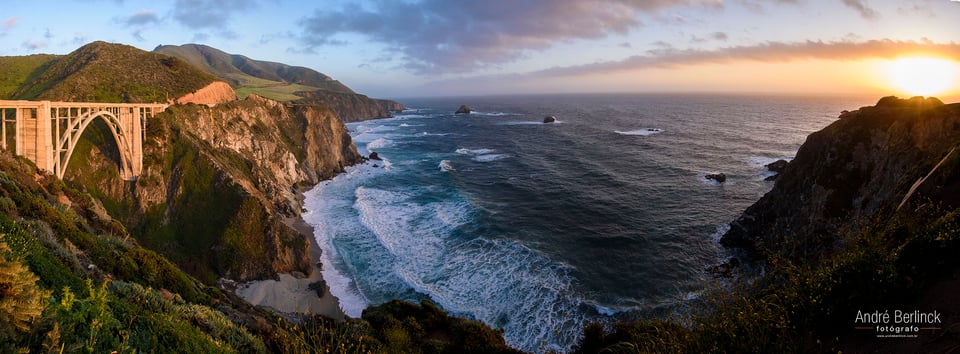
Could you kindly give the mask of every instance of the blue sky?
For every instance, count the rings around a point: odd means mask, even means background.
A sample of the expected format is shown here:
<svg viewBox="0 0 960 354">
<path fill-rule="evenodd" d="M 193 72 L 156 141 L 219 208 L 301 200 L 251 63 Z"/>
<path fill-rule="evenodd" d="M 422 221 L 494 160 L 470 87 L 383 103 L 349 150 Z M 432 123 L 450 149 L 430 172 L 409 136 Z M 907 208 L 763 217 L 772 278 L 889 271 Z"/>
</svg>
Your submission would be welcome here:
<svg viewBox="0 0 960 354">
<path fill-rule="evenodd" d="M 2 0 L 0 19 L 0 55 L 65 54 L 95 39 L 129 44 L 148 51 L 161 44 L 201 43 L 247 57 L 309 67 L 335 77 L 358 91 L 379 97 L 566 92 L 724 92 L 829 93 L 884 92 L 884 82 L 870 78 L 882 74 L 884 62 L 912 52 L 958 60 L 960 53 L 960 2 L 952 0 L 612 0 L 358 1 L 210 0 L 145 1 L 126 0 L 18 1 Z"/>
</svg>

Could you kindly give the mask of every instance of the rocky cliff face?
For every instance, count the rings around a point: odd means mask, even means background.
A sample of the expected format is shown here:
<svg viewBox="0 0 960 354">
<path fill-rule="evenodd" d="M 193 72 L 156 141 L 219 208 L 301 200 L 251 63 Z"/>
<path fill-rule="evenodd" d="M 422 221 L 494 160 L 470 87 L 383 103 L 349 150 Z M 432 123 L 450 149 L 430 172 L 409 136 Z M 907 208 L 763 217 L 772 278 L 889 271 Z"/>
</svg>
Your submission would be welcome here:
<svg viewBox="0 0 960 354">
<path fill-rule="evenodd" d="M 919 206 L 938 204 L 948 209 L 960 206 L 960 174 L 957 170 L 959 158 L 951 151 L 960 144 L 960 104 L 945 105 L 938 99 L 917 97 L 906 100 L 886 96 L 874 106 L 840 114 L 839 120 L 809 137 L 799 150 L 795 159 L 787 165 L 772 190 L 744 212 L 720 240 L 726 246 L 788 253 L 811 252 L 829 248 L 837 231 L 846 227 L 858 228 L 856 224 L 897 212 L 910 212 Z"/>
<path fill-rule="evenodd" d="M 329 107 L 345 122 L 352 122 L 370 119 L 391 117 L 390 112 L 402 111 L 405 107 L 401 104 L 393 101 L 372 99 L 364 95 L 332 92 L 328 91 L 315 91 L 311 92 L 298 92 L 297 94 L 305 98 L 293 102 L 296 104 L 311 105 L 325 105 Z"/>
<path fill-rule="evenodd" d="M 109 131 L 92 125 L 91 143 L 79 147 L 73 155 L 85 161 L 70 164 L 66 179 L 83 186 L 102 199 L 110 213 L 123 221 L 140 242 L 167 255 L 184 269 L 208 282 L 224 277 L 240 280 L 262 279 L 278 273 L 296 271 L 309 273 L 308 241 L 282 222 L 283 218 L 299 215 L 300 204 L 295 195 L 297 186 L 312 185 L 359 161 L 360 157 L 345 127 L 332 111 L 321 106 L 289 105 L 253 96 L 247 99 L 209 107 L 197 105 L 172 105 L 168 111 L 148 121 L 148 130 L 144 148 L 144 172 L 134 184 L 123 183 L 116 173 L 116 154 Z"/>
<path fill-rule="evenodd" d="M 235 101 L 237 98 L 237 94 L 229 84 L 221 81 L 216 81 L 194 92 L 190 93 L 178 98 L 171 103 L 185 104 L 192 103 L 196 104 L 213 105 Z"/>
</svg>

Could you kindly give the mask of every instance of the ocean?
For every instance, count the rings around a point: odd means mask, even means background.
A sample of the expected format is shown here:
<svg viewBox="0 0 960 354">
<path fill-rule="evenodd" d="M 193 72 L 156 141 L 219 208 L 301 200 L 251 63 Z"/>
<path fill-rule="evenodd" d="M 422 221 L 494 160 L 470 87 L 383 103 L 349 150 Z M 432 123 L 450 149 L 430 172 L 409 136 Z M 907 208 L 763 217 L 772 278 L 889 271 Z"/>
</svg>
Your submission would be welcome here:
<svg viewBox="0 0 960 354">
<path fill-rule="evenodd" d="M 376 152 L 384 159 L 356 166 L 306 193 L 304 219 L 315 227 L 317 241 L 322 248 L 323 275 L 348 316 L 359 317 L 365 307 L 394 299 L 431 300 L 453 314 L 471 317 L 503 330 L 508 344 L 527 351 L 569 350 L 586 324 L 666 312 L 698 297 L 710 277 L 704 270 L 731 256 L 717 241 L 729 222 L 772 187 L 765 164 L 781 159 L 790 160 L 808 135 L 835 121 L 841 111 L 873 104 L 876 98 L 836 97 L 829 98 L 701 95 L 547 95 L 402 100 L 410 109 L 391 118 L 347 124 L 360 153 Z M 703 177 L 709 173 L 726 173 L 727 181 L 721 184 Z M 463 103 L 477 110 L 469 115 L 452 114 Z M 555 123 L 541 123 L 546 115 L 557 116 Z"/>
</svg>

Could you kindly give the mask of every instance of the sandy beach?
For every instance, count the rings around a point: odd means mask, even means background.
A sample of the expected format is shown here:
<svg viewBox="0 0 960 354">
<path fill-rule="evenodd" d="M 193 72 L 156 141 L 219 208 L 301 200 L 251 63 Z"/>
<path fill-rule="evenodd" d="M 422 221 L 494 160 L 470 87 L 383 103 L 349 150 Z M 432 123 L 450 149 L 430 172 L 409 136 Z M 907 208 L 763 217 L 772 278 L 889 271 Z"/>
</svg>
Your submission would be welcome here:
<svg viewBox="0 0 960 354">
<path fill-rule="evenodd" d="M 308 277 L 299 279 L 290 274 L 279 274 L 279 280 L 269 280 L 255 281 L 242 284 L 236 290 L 237 295 L 254 305 L 269 307 L 281 312 L 318 314 L 330 318 L 341 320 L 346 316 L 340 308 L 338 299 L 331 294 L 328 287 L 324 287 L 324 296 L 319 298 L 314 290 L 309 289 L 309 285 L 322 279 L 321 270 L 316 266 L 320 259 L 320 249 L 313 232 L 313 228 L 300 217 L 287 219 L 284 222 L 302 234 L 310 240 L 311 271 Z"/>
</svg>

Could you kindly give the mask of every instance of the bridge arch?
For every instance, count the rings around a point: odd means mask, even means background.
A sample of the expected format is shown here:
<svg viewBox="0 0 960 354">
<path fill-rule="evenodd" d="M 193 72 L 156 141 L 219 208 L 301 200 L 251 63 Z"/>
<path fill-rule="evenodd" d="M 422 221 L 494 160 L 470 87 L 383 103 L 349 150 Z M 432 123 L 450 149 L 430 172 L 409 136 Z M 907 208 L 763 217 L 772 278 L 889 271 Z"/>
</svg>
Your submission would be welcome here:
<svg viewBox="0 0 960 354">
<path fill-rule="evenodd" d="M 120 160 L 119 170 L 122 178 L 126 180 L 135 180 L 141 172 L 143 165 L 143 144 L 147 119 L 165 110 L 169 105 L 157 103 L 103 103 L 81 102 L 21 101 L 0 100 L 0 140 L 0 147 L 7 149 L 7 133 L 9 123 L 13 125 L 16 154 L 28 158 L 40 168 L 51 172 L 62 178 L 81 135 L 94 120 L 102 119 L 111 132 L 119 150 Z"/>
<path fill-rule="evenodd" d="M 101 110 L 84 113 L 76 119 L 70 120 L 66 127 L 66 131 L 61 135 L 56 143 L 55 151 L 59 152 L 54 158 L 54 172 L 62 179 L 77 144 L 83 133 L 91 123 L 98 118 L 105 122 L 115 140 L 119 152 L 120 160 L 119 170 L 121 177 L 128 180 L 135 178 L 139 171 L 135 174 L 131 148 L 132 144 L 127 134 L 124 133 L 123 125 L 117 115 L 107 110 Z"/>
</svg>

